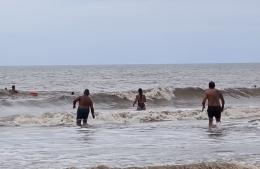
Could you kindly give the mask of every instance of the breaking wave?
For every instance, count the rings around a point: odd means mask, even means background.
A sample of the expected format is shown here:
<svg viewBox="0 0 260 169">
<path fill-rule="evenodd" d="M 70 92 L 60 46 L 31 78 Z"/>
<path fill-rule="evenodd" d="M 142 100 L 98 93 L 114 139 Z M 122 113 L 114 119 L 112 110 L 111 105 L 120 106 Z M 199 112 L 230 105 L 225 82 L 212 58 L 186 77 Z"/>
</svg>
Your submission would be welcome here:
<svg viewBox="0 0 260 169">
<path fill-rule="evenodd" d="M 27 114 L 21 115 L 14 115 L 0 118 L 0 126 L 37 126 L 42 127 L 61 126 L 74 126 L 75 124 L 75 115 L 71 113 L 61 112 L 63 113 L 43 113 L 43 114 L 39 116 L 35 116 Z"/>
<path fill-rule="evenodd" d="M 210 162 L 208 163 L 188 164 L 184 165 L 173 165 L 157 166 L 153 166 L 137 167 L 119 168 L 114 167 L 110 167 L 103 165 L 95 167 L 90 168 L 93 169 L 259 169 L 259 167 L 255 166 L 251 166 L 239 164 L 225 163 Z M 67 168 L 70 169 L 77 169 L 73 167 L 71 168 Z"/>
<path fill-rule="evenodd" d="M 188 120 L 207 120 L 208 118 L 206 112 L 201 112 L 201 110 L 178 110 L 172 111 L 168 110 L 148 111 L 116 111 L 96 112 L 96 118 L 93 122 L 90 116 L 89 118 L 93 124 L 98 123 L 98 124 L 115 123 L 147 123 L 167 121 Z M 69 112 L 62 112 L 52 113 L 49 112 L 36 116 L 29 114 L 18 114 L 4 117 L 0 117 L 0 126 L 40 126 L 44 127 L 61 126 L 75 126 L 76 120 L 76 114 Z M 223 119 L 235 119 L 250 118 L 249 123 L 256 126 L 260 126 L 260 108 L 227 108 L 222 114 Z"/>
<path fill-rule="evenodd" d="M 54 105 L 52 106 L 71 104 L 74 99 L 82 93 L 75 93 L 75 95 L 71 95 L 71 93 L 63 91 L 51 92 L 38 92 L 38 96 L 34 96 L 30 95 L 30 92 L 22 91 L 15 95 L 10 95 L 6 90 L 0 90 L 0 106 L 31 106 L 40 107 L 43 105 Z M 149 103 L 156 106 L 165 105 L 165 103 L 178 104 L 178 100 L 179 101 L 197 100 L 202 98 L 204 89 L 200 88 L 173 88 L 170 87 L 166 88 L 156 88 L 148 89 L 144 91 L 146 96 Z M 127 108 L 131 102 L 135 99 L 136 91 L 127 91 L 125 92 L 116 92 L 98 93 L 94 93 L 91 95 L 96 105 L 100 104 L 104 104 L 108 105 L 112 107 L 123 108 Z M 230 97 L 234 99 L 245 98 L 251 98 L 260 97 L 260 88 L 230 88 L 222 90 L 222 91 L 226 97 Z"/>
</svg>

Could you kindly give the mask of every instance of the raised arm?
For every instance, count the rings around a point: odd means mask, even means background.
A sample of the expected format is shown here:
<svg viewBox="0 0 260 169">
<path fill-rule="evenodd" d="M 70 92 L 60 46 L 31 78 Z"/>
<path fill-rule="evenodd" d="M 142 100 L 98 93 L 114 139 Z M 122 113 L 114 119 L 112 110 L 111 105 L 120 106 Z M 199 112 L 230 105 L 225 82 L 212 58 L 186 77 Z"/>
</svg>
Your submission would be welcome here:
<svg viewBox="0 0 260 169">
<path fill-rule="evenodd" d="M 77 97 L 73 102 L 73 108 L 77 107 L 76 106 L 76 104 L 80 99 L 80 97 Z"/>
</svg>

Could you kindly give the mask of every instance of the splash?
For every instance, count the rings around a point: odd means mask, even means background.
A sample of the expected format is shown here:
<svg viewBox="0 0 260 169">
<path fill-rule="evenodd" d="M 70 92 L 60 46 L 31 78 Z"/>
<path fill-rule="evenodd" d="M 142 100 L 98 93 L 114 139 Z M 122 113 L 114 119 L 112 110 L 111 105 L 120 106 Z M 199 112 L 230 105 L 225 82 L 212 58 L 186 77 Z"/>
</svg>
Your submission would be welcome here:
<svg viewBox="0 0 260 169">
<path fill-rule="evenodd" d="M 202 112 L 198 109 L 189 109 L 185 110 L 156 110 L 152 111 L 148 110 L 144 111 L 112 111 L 96 112 L 96 119 L 91 123 L 99 123 L 103 124 L 110 123 L 147 123 L 168 121 L 193 120 L 207 120 L 208 118 L 206 112 Z M 0 117 L 0 126 L 43 126 L 47 127 L 56 126 L 75 126 L 75 121 L 76 117 L 74 113 L 68 112 L 52 112 L 54 113 L 46 112 L 48 113 L 43 113 L 39 116 L 35 116 L 28 114 L 18 114 L 4 117 Z M 224 110 L 222 116 L 224 120 L 231 119 L 239 119 L 246 118 L 250 119 L 251 124 L 259 125 L 258 119 L 260 119 L 260 108 L 229 108 Z"/>
</svg>

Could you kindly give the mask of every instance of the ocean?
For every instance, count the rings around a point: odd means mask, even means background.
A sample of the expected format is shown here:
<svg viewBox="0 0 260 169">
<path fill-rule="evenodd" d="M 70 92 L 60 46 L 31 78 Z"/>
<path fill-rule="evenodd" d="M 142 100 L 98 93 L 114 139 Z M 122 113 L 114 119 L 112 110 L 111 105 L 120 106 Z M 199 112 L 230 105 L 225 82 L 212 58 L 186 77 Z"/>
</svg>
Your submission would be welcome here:
<svg viewBox="0 0 260 169">
<path fill-rule="evenodd" d="M 0 67 L 0 168 L 29 168 L 114 168 L 154 168 L 158 169 L 169 168 L 190 168 L 194 169 L 213 168 L 239 169 L 246 168 L 260 168 L 260 64 L 203 64 L 141 65 L 53 66 L 26 66 Z M 206 111 L 201 112 L 201 104 L 204 90 L 207 89 L 209 81 L 214 81 L 217 87 L 223 94 L 226 101 L 226 106 L 222 116 L 221 128 L 208 130 L 208 120 Z M 96 119 L 88 118 L 89 128 L 81 128 L 76 126 L 76 110 L 72 106 L 72 101 L 83 93 L 87 87 L 90 91 L 96 113 Z M 142 88 L 147 98 L 147 111 L 137 111 L 132 106 L 138 88 Z M 3 88 L 9 88 L 13 85 L 17 86 L 18 94 L 11 94 Z M 33 96 L 30 92 L 37 92 L 39 96 Z"/>
</svg>

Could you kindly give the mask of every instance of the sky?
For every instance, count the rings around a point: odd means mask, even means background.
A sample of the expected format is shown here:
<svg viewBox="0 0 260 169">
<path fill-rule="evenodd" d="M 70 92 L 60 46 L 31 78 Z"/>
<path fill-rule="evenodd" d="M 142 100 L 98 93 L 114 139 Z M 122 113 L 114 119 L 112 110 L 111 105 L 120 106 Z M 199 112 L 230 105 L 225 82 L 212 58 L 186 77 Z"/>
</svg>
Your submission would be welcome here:
<svg viewBox="0 0 260 169">
<path fill-rule="evenodd" d="M 190 63 L 229 63 L 260 62 L 260 0 L 254 0 L 132 0 L 10 0 L 0 0 L 0 65 L 57 65 L 122 64 L 167 64 Z"/>
</svg>

